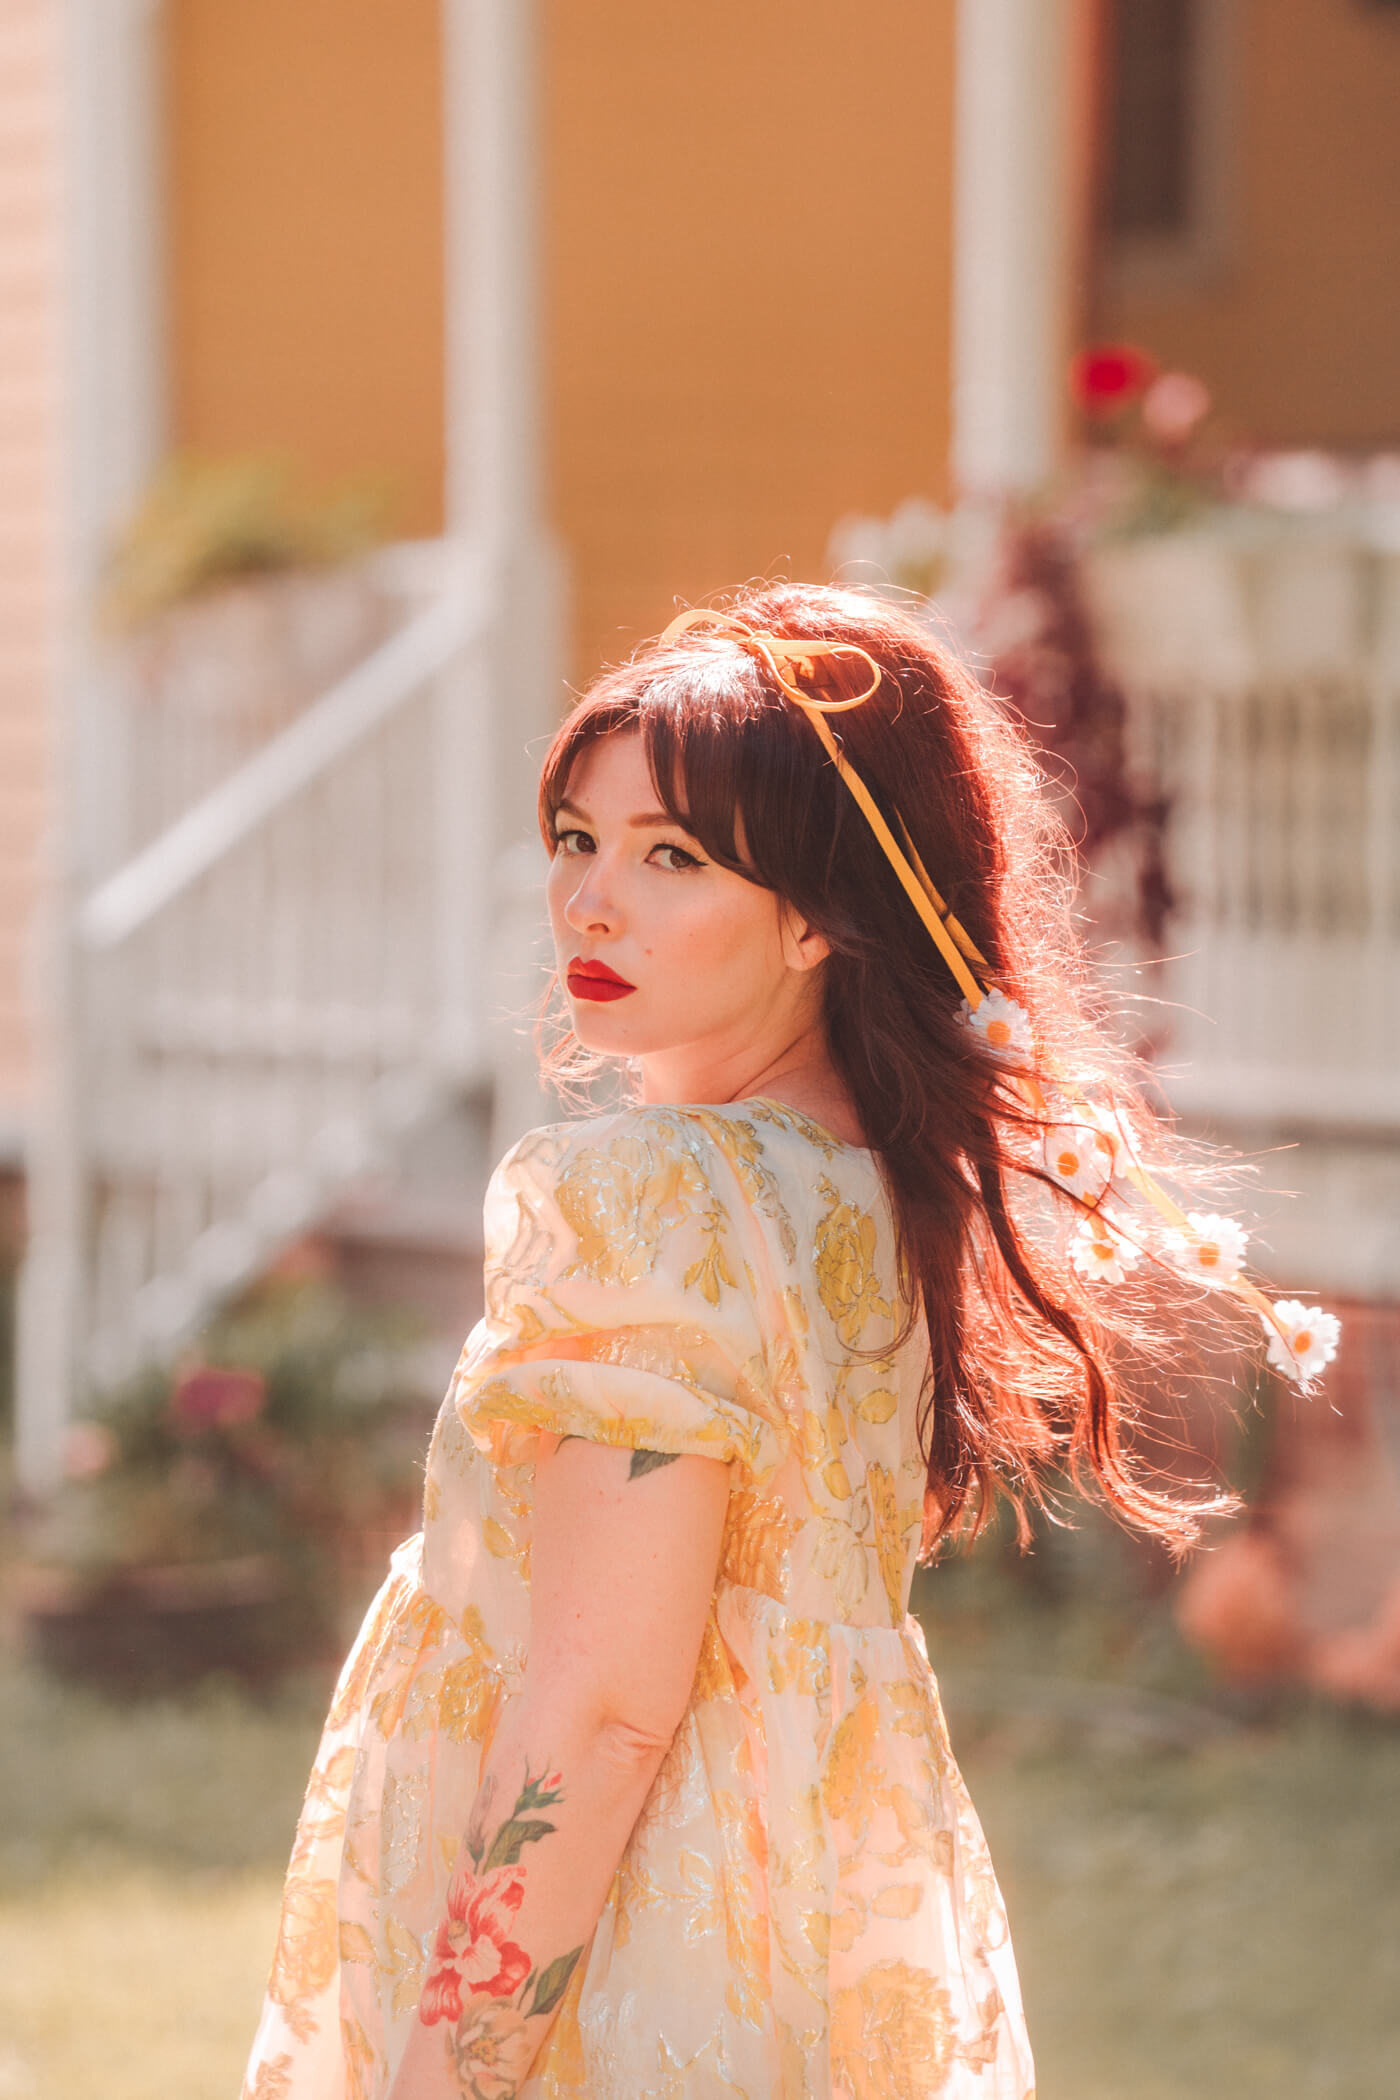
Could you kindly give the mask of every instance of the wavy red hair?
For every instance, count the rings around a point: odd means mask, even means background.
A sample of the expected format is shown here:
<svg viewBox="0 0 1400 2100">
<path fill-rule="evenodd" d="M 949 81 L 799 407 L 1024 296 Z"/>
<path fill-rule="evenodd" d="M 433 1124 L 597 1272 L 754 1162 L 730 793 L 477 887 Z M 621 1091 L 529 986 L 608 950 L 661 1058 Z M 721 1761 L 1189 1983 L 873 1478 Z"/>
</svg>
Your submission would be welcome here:
<svg viewBox="0 0 1400 2100">
<path fill-rule="evenodd" d="M 1163 1360 L 1163 1273 L 1149 1264 L 1146 1287 L 1085 1285 L 1067 1257 L 1073 1207 L 1036 1162 L 1037 1119 L 1002 1067 L 960 1020 L 961 994 L 813 729 L 761 663 L 731 637 L 694 628 L 600 676 L 556 734 L 542 770 L 539 821 L 552 850 L 556 812 L 581 751 L 609 733 L 640 731 L 659 800 L 717 862 L 780 894 L 831 942 L 823 996 L 830 1051 L 887 1181 L 914 1306 L 926 1318 L 931 1355 L 919 1430 L 928 1472 L 926 1546 L 958 1528 L 980 1529 L 1001 1491 L 1014 1501 L 1024 1536 L 1026 1499 L 1041 1500 L 1047 1478 L 1065 1467 L 1128 1523 L 1182 1548 L 1226 1496 L 1155 1479 L 1130 1453 L 1131 1367 Z M 1065 1075 L 1121 1120 L 1145 1165 L 1191 1177 L 1108 1025 L 1073 919 L 1078 874 L 1072 846 L 1042 786 L 1033 745 L 1008 716 L 912 613 L 858 591 L 785 583 L 739 593 L 724 609 L 756 632 L 853 643 L 881 666 L 880 689 L 865 705 L 827 719 L 888 820 L 901 818 L 932 880 L 989 962 L 992 976 L 1031 1015 L 1039 1071 Z"/>
</svg>

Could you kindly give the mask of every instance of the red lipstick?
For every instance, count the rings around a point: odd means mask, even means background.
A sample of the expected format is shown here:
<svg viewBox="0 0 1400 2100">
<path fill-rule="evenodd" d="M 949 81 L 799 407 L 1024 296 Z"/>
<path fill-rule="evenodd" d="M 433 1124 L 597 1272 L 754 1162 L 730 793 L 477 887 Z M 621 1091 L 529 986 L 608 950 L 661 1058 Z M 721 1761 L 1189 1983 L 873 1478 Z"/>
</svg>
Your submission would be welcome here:
<svg viewBox="0 0 1400 2100">
<path fill-rule="evenodd" d="M 629 994 L 637 988 L 599 960 L 587 961 L 575 956 L 567 965 L 566 980 L 570 997 L 596 1002 L 613 1001 Z"/>
</svg>

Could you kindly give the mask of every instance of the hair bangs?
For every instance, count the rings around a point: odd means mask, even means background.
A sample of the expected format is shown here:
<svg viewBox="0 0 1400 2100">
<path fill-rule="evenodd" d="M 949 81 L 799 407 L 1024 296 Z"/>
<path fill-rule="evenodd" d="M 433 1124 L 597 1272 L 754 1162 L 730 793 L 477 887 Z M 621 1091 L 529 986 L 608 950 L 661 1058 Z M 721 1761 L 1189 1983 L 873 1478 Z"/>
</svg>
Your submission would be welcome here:
<svg viewBox="0 0 1400 2100">
<path fill-rule="evenodd" d="M 811 799 L 811 754 L 802 748 L 810 732 L 785 703 L 774 698 L 752 660 L 721 644 L 707 650 L 691 643 L 682 651 L 661 652 L 640 684 L 631 666 L 604 676 L 564 726 L 549 753 L 540 785 L 540 825 L 547 845 L 553 846 L 555 817 L 583 752 L 609 735 L 639 733 L 658 803 L 715 862 L 764 887 L 785 893 L 781 847 Z"/>
</svg>

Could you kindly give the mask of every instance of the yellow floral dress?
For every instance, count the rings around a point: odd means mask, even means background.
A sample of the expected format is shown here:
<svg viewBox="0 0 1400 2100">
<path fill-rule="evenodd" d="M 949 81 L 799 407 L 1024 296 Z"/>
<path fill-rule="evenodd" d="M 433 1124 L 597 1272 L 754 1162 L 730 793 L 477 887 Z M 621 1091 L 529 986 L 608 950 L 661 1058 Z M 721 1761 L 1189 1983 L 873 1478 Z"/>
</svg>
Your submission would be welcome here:
<svg viewBox="0 0 1400 2100">
<path fill-rule="evenodd" d="M 244 2100 L 379 2100 L 401 2055 L 484 1753 L 526 1661 L 533 1455 L 540 1430 L 729 1461 L 732 1483 L 721 1569 L 688 1711 L 629 1842 L 604 1912 L 522 2096 L 667 2100 L 1028 2100 L 1034 2086 L 1005 1914 L 979 1825 L 953 1759 L 919 1628 L 905 1613 L 920 1533 L 923 1474 L 915 1427 L 927 1342 L 905 1326 L 891 1214 L 874 1159 L 778 1104 L 758 1099 L 716 1108 L 646 1107 L 534 1131 L 504 1159 L 486 1196 L 487 1314 L 467 1342 L 429 1449 L 422 1535 L 400 1548 L 339 1681 L 299 1825 L 265 2009 Z"/>
</svg>

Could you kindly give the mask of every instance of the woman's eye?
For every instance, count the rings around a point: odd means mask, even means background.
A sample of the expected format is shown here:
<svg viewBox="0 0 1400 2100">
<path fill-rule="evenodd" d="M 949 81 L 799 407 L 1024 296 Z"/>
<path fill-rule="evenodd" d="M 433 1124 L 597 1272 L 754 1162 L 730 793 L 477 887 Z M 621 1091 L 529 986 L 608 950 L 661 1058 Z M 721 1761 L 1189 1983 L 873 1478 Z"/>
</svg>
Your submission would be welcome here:
<svg viewBox="0 0 1400 2100">
<path fill-rule="evenodd" d="M 557 830 L 555 837 L 556 849 L 568 855 L 586 854 L 594 850 L 594 842 L 590 834 L 576 828 Z"/>
<path fill-rule="evenodd" d="M 670 871 L 677 872 L 702 865 L 698 858 L 677 845 L 659 843 L 648 857 Z"/>
</svg>

